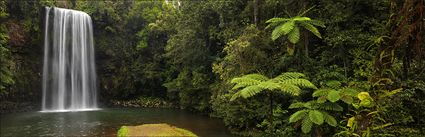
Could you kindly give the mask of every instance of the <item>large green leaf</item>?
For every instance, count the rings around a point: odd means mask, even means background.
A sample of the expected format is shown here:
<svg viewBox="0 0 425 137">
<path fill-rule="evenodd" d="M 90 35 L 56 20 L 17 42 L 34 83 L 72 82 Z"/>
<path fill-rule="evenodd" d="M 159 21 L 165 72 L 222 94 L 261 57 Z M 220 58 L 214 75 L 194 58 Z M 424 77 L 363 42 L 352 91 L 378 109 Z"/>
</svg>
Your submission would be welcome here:
<svg viewBox="0 0 425 137">
<path fill-rule="evenodd" d="M 323 124 L 324 120 L 324 116 L 323 115 L 320 111 L 314 110 L 310 110 L 309 112 L 309 116 L 310 120 L 316 124 L 320 125 Z"/>
</svg>

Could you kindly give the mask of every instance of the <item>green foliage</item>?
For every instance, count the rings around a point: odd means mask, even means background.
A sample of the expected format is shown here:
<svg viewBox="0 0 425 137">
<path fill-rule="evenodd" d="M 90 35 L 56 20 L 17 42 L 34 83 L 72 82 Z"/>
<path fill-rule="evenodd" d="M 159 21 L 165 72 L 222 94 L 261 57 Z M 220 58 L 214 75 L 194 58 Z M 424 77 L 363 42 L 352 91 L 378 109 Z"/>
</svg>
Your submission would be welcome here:
<svg viewBox="0 0 425 137">
<path fill-rule="evenodd" d="M 240 97 L 247 98 L 251 97 L 259 93 L 267 91 L 271 92 L 280 91 L 277 93 L 284 93 L 289 94 L 293 96 L 296 96 L 300 94 L 301 88 L 305 88 L 318 89 L 312 83 L 304 78 L 305 76 L 301 73 L 291 72 L 287 72 L 280 75 L 272 79 L 270 79 L 265 76 L 258 74 L 251 74 L 245 75 L 241 77 L 234 78 L 230 81 L 236 85 L 232 88 L 236 90 L 243 88 L 234 94 L 230 100 L 232 101 Z"/>
<path fill-rule="evenodd" d="M 353 101 L 353 97 L 356 97 L 358 93 L 359 92 L 355 89 L 348 87 L 341 87 L 341 82 L 333 80 L 329 81 L 327 81 L 324 86 L 324 88 L 319 89 L 315 91 L 312 95 L 313 97 L 317 97 L 317 101 L 320 102 L 324 102 L 328 100 L 329 101 L 334 103 L 340 100 L 348 104 L 351 104 Z"/>
<path fill-rule="evenodd" d="M 0 26 L 0 65 L 1 63 L 0 70 L 0 95 L 2 94 L 6 94 L 8 93 L 6 88 L 13 84 L 14 84 L 14 82 L 11 70 L 12 61 L 11 58 L 11 53 L 8 44 L 8 40 L 9 38 L 5 24 L 2 23 Z M 6 1 L 1 1 L 0 4 L 0 20 L 5 20 L 3 19 L 7 18 L 8 14 L 6 10 Z"/>
<path fill-rule="evenodd" d="M 118 131 L 117 133 L 117 137 L 127 137 L 128 135 L 128 128 L 126 126 L 122 126 Z"/>
<path fill-rule="evenodd" d="M 325 103 L 320 103 L 316 101 L 310 101 L 308 102 L 297 102 L 290 105 L 289 108 L 292 109 L 298 108 L 299 110 L 291 115 L 289 118 L 289 122 L 292 123 L 300 122 L 301 120 L 301 129 L 303 133 L 309 133 L 314 125 L 318 125 L 319 126 L 325 123 L 334 127 L 338 124 L 335 118 L 327 113 L 327 111 L 342 111 L 342 107 L 336 104 L 327 102 Z"/>
<path fill-rule="evenodd" d="M 316 36 L 320 38 L 322 38 L 322 37 L 318 30 L 315 26 L 324 27 L 325 27 L 324 23 L 320 21 L 316 20 L 313 20 L 307 17 L 297 16 L 296 17 L 288 18 L 272 18 L 265 22 L 269 24 L 266 28 L 274 27 L 271 37 L 273 41 L 274 41 L 279 38 L 286 35 L 290 43 L 295 44 L 299 42 L 301 36 L 300 30 L 300 26 L 311 32 Z M 288 46 L 288 51 L 292 51 L 294 51 L 293 50 L 292 46 Z M 292 52 L 288 53 L 292 54 Z"/>
<path fill-rule="evenodd" d="M 287 1 L 273 0 L 191 1 L 170 2 L 150 0 L 145 1 L 74 1 L 46 0 L 20 1 L 16 0 L 0 1 L 0 99 L 8 101 L 26 101 L 39 102 L 40 96 L 39 88 L 40 75 L 42 48 L 39 44 L 41 36 L 39 8 L 43 6 L 55 6 L 85 11 L 92 17 L 95 37 L 97 72 L 102 103 L 109 104 L 113 100 L 131 100 L 135 104 L 155 104 L 162 101 L 172 102 L 183 108 L 207 113 L 222 118 L 224 122 L 234 133 L 244 136 L 309 136 L 301 133 L 329 136 L 337 132 L 336 136 L 424 136 L 424 108 L 424 61 L 410 58 L 418 55 L 407 48 L 415 45 L 405 40 L 418 40 L 425 33 L 417 31 L 412 31 L 415 35 L 390 40 L 392 31 L 403 18 L 410 22 L 418 19 L 417 24 L 401 27 L 403 33 L 409 32 L 407 28 L 423 23 L 418 16 L 399 16 L 397 11 L 405 4 L 402 0 L 395 2 L 384 0 L 355 0 Z M 383 72 L 389 79 L 377 79 L 374 60 L 386 60 L 394 63 Z M 404 50 L 379 52 L 393 41 L 404 41 Z M 299 53 L 303 51 L 309 52 L 308 57 L 297 54 L 292 56 L 285 53 Z M 315 88 L 314 84 L 321 88 L 310 93 L 302 88 Z M 288 107 L 298 110 L 293 113 L 284 109 Z M 302 11 L 311 6 L 315 6 L 301 14 L 294 11 Z M 307 81 L 304 74 L 308 76 L 311 82 Z M 265 76 L 278 76 L 271 79 Z M 285 43 L 287 47 L 277 46 Z M 420 11 L 411 9 L 406 12 Z M 421 46 L 415 50 L 424 50 Z M 274 119 L 267 119 L 271 114 Z M 336 119 L 344 119 L 341 123 Z M 240 97 L 249 99 L 235 99 Z M 299 96 L 292 97 L 286 94 Z"/>
</svg>

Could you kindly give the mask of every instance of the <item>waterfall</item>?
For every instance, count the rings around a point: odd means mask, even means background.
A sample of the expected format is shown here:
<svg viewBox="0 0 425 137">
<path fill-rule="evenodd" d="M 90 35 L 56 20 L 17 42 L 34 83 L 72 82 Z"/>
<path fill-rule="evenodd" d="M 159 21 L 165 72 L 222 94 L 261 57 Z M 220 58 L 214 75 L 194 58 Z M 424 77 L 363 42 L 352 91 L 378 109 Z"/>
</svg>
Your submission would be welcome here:
<svg viewBox="0 0 425 137">
<path fill-rule="evenodd" d="M 97 109 L 96 77 L 94 53 L 93 34 L 92 23 L 90 16 L 83 12 L 74 10 L 52 7 L 54 8 L 46 7 L 45 9 L 44 32 L 44 54 L 42 86 L 42 111 L 75 111 Z"/>
</svg>

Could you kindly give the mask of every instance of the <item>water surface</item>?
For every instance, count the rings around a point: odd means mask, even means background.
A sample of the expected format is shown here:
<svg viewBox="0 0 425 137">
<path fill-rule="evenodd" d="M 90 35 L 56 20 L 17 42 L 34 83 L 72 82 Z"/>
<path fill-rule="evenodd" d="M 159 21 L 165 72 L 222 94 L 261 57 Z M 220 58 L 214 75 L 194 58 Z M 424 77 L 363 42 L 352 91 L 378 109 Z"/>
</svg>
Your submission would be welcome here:
<svg viewBox="0 0 425 137">
<path fill-rule="evenodd" d="M 202 137 L 218 137 L 216 136 L 225 137 L 232 136 L 225 127 L 222 121 L 219 119 L 210 118 L 207 116 L 198 115 L 184 110 L 170 109 L 102 109 L 104 110 L 91 111 L 69 112 L 52 112 L 48 113 L 36 112 L 29 112 L 5 114 L 0 115 L 1 119 L 0 136 L 116 136 L 116 133 L 120 126 L 125 125 L 135 125 L 157 123 L 165 123 L 189 130 Z"/>
</svg>

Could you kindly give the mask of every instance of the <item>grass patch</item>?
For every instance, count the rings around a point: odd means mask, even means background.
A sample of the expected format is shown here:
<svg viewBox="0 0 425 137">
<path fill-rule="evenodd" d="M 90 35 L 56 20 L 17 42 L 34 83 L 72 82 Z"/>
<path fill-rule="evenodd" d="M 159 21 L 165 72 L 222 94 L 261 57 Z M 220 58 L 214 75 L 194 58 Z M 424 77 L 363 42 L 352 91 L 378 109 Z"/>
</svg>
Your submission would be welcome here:
<svg viewBox="0 0 425 137">
<path fill-rule="evenodd" d="M 125 126 L 123 126 L 118 130 L 117 137 L 127 137 L 128 135 L 128 128 Z"/>
<path fill-rule="evenodd" d="M 135 136 L 164 136 L 183 137 L 197 137 L 197 135 L 190 131 L 185 129 L 179 128 L 165 124 L 142 124 L 144 125 L 134 126 L 124 126 L 117 132 L 118 137 Z"/>
</svg>

